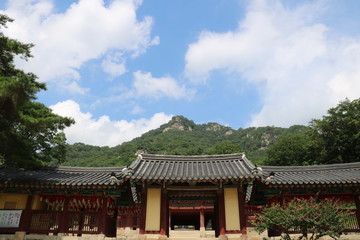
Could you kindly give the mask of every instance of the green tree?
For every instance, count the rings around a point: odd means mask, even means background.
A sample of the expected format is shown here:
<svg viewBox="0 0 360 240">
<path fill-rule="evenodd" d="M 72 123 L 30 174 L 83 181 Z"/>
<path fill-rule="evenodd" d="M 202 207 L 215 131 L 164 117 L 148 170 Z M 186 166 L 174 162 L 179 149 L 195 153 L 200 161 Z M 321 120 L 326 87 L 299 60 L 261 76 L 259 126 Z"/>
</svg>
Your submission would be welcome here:
<svg viewBox="0 0 360 240">
<path fill-rule="evenodd" d="M 211 147 L 208 151 L 208 154 L 227 154 L 243 152 L 243 151 L 241 147 L 239 144 L 231 143 L 233 142 L 227 140 L 217 143 L 212 149 Z"/>
<path fill-rule="evenodd" d="M 328 163 L 340 163 L 360 161 L 360 99 L 350 101 L 347 99 L 341 102 L 335 107 L 328 110 L 328 114 L 321 119 L 316 119 L 310 122 L 310 126 L 311 130 L 310 135 L 314 142 L 314 146 L 319 154 L 317 161 L 321 164 Z"/>
<path fill-rule="evenodd" d="M 282 166 L 293 165 L 308 165 L 313 163 L 313 157 L 311 143 L 312 143 L 311 139 L 308 135 L 302 134 L 291 136 L 283 136 L 267 150 L 268 158 L 265 162 L 266 165 Z"/>
<path fill-rule="evenodd" d="M 0 150 L 1 162 L 12 167 L 24 167 L 28 168 L 42 165 L 48 163 L 56 164 L 64 160 L 65 156 L 65 134 L 59 131 L 75 122 L 71 119 L 58 116 L 42 103 L 36 102 L 36 94 L 41 90 L 46 90 L 45 84 L 36 81 L 37 77 L 32 73 L 27 73 L 20 69 L 16 68 L 14 61 L 14 56 L 19 56 L 27 61 L 31 56 L 30 48 L 34 45 L 30 44 L 25 44 L 8 37 L 1 31 L 0 34 Z M 0 14 L 0 29 L 5 27 L 8 22 L 14 21 L 6 15 Z"/>
<path fill-rule="evenodd" d="M 265 230 L 269 229 L 282 235 L 282 239 L 291 240 L 290 233 L 295 230 L 298 231 L 303 235 L 298 239 L 307 239 L 314 240 L 327 235 L 335 239 L 339 238 L 341 233 L 345 228 L 346 220 L 349 219 L 351 213 L 341 210 L 341 205 L 337 202 L 330 199 L 326 199 L 321 201 L 317 201 L 313 198 L 308 199 L 310 200 L 296 198 L 288 202 L 281 205 L 277 203 L 269 206 L 264 209 L 263 213 L 257 215 L 254 222 L 255 230 L 260 233 L 264 232 Z"/>
</svg>

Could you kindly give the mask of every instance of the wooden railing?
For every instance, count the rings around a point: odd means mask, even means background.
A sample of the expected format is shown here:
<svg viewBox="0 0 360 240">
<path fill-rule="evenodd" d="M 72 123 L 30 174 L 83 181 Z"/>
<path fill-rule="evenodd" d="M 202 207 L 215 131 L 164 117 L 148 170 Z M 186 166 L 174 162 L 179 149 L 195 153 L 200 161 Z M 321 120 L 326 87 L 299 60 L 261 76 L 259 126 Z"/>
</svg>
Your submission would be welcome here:
<svg viewBox="0 0 360 240">
<path fill-rule="evenodd" d="M 253 227 L 253 221 L 255 221 L 255 215 L 259 213 L 261 213 L 263 208 L 260 206 L 246 206 L 245 209 L 245 211 L 247 222 L 246 226 L 249 227 Z"/>
<path fill-rule="evenodd" d="M 346 229 L 343 231 L 348 232 L 360 232 L 360 227 L 357 218 L 356 214 L 356 210 L 344 210 L 344 212 L 350 212 L 353 214 L 348 215 L 347 220 L 346 218 L 345 225 Z M 341 212 L 340 214 L 342 214 Z"/>
<path fill-rule="evenodd" d="M 68 221 L 68 225 L 67 229 L 69 233 L 76 233 L 80 234 L 84 233 L 88 234 L 95 233 L 99 233 L 99 223 L 101 219 L 99 213 L 95 212 L 69 212 Z"/>
<path fill-rule="evenodd" d="M 46 211 L 32 211 L 30 217 L 30 221 L 29 232 L 38 233 L 53 233 L 58 232 L 59 228 L 60 216 L 59 212 L 55 211 L 50 211 L 52 212 Z"/>
<path fill-rule="evenodd" d="M 78 235 L 85 234 L 96 234 L 103 233 L 107 236 L 112 236 L 116 235 L 116 220 L 111 217 L 106 215 L 105 217 L 99 212 L 68 212 L 66 216 L 61 212 L 59 211 L 31 211 L 29 228 L 28 233 L 59 233 L 61 230 L 61 223 L 66 225 L 62 228 L 65 230 L 64 233 L 69 233 Z"/>
</svg>

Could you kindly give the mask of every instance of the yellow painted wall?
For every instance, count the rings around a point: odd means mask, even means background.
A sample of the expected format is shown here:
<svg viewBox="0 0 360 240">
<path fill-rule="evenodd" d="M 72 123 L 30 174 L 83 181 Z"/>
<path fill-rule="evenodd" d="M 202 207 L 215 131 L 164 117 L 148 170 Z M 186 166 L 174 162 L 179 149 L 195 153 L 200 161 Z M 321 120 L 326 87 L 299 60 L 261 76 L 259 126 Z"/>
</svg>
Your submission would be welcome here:
<svg viewBox="0 0 360 240">
<path fill-rule="evenodd" d="M 47 205 L 44 201 L 40 201 L 40 196 L 38 195 L 34 195 L 32 199 L 31 209 L 34 210 L 45 210 Z"/>
<path fill-rule="evenodd" d="M 16 208 L 14 209 L 25 209 L 27 200 L 27 195 L 25 194 L 0 194 L 0 209 L 4 209 L 6 201 L 7 202 L 16 202 Z"/>
<path fill-rule="evenodd" d="M 239 212 L 238 197 L 238 193 L 237 188 L 224 188 L 224 196 L 225 212 L 225 216 L 226 230 L 230 231 L 235 230 L 240 230 L 240 221 Z"/>
<path fill-rule="evenodd" d="M 159 188 L 148 188 L 147 193 L 146 217 L 145 231 L 159 231 L 160 229 L 160 222 L 161 202 L 161 189 Z"/>
</svg>

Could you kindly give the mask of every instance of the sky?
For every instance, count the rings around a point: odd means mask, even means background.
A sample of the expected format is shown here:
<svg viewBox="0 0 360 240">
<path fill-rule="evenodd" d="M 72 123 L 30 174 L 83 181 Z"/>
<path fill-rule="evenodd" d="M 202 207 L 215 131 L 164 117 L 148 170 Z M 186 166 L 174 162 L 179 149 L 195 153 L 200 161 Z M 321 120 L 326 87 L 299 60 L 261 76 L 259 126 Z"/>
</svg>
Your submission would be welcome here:
<svg viewBox="0 0 360 240">
<path fill-rule="evenodd" d="M 360 0 L 320 0 L 316 1 L 284 0 L 92 0 L 1 0 L 0 13 L 8 15 L 15 20 L 4 31 L 6 35 L 24 42 L 36 44 L 32 50 L 33 58 L 26 61 L 17 58 L 16 63 L 19 68 L 35 73 L 40 81 L 46 83 L 48 90 L 40 92 L 37 100 L 52 108 L 55 113 L 75 119 L 76 123 L 65 130 L 68 143 L 80 142 L 100 146 L 114 146 L 130 140 L 169 121 L 173 115 L 181 115 L 198 123 L 216 122 L 236 129 L 250 127 L 270 126 L 287 127 L 297 124 L 307 125 L 313 118 L 321 118 L 328 110 L 347 98 L 351 100 L 360 98 Z"/>
</svg>

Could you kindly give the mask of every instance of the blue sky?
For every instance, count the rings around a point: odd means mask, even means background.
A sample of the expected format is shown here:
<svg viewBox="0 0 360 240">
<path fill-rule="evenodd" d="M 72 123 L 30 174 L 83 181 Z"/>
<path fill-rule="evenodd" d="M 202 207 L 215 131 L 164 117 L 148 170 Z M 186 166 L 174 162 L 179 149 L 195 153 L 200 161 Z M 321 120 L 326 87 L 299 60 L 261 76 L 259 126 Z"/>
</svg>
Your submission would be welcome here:
<svg viewBox="0 0 360 240">
<path fill-rule="evenodd" d="M 0 2 L 0 11 L 16 20 L 5 29 L 6 34 L 22 41 L 34 43 L 33 53 L 34 57 L 27 62 L 17 59 L 17 66 L 38 75 L 40 81 L 46 82 L 48 90 L 39 94 L 39 100 L 61 115 L 73 117 L 77 123 L 65 130 L 69 143 L 82 142 L 89 144 L 114 146 L 135 137 L 168 121 L 175 115 L 182 115 L 198 123 L 216 122 L 236 129 L 252 126 L 265 126 L 269 125 L 287 127 L 296 124 L 307 124 L 312 118 L 320 118 L 327 110 L 346 98 L 355 99 L 360 96 L 360 1 L 354 0 L 301 1 L 259 0 L 250 1 L 240 0 L 110 0 L 10 0 Z"/>
</svg>

